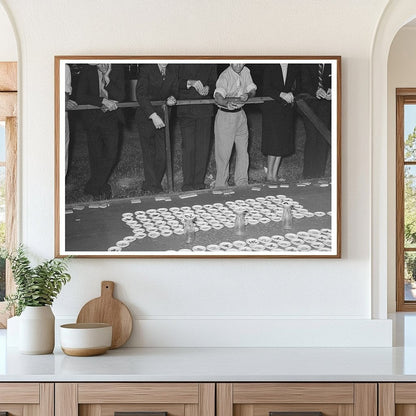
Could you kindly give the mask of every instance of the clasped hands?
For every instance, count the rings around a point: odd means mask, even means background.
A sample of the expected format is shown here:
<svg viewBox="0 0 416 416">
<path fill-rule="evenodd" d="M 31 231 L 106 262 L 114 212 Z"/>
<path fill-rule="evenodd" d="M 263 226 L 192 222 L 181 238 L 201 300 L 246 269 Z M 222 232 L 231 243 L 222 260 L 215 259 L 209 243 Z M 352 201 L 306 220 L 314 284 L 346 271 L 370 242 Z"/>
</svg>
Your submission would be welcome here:
<svg viewBox="0 0 416 416">
<path fill-rule="evenodd" d="M 281 98 L 286 102 L 289 104 L 293 104 L 295 100 L 295 98 L 292 92 L 287 92 L 289 93 L 284 92 L 281 92 L 280 94 L 280 98 Z"/>
<path fill-rule="evenodd" d="M 331 88 L 330 90 L 329 88 L 327 92 L 326 93 L 324 89 L 320 88 L 319 87 L 316 93 L 316 98 L 320 99 L 331 100 L 332 96 Z"/>
<path fill-rule="evenodd" d="M 188 80 L 188 84 L 189 86 L 194 88 L 200 95 L 205 96 L 207 95 L 209 91 L 209 87 L 208 86 L 204 86 L 200 80 Z"/>
<path fill-rule="evenodd" d="M 118 101 L 105 98 L 103 98 L 102 102 L 101 111 L 105 112 L 109 111 L 113 111 L 117 109 L 118 107 Z"/>
<path fill-rule="evenodd" d="M 67 100 L 69 101 L 66 101 L 65 105 L 65 109 L 66 111 L 71 110 L 73 110 L 77 108 L 78 106 L 78 104 L 74 101 L 70 99 Z"/>
</svg>

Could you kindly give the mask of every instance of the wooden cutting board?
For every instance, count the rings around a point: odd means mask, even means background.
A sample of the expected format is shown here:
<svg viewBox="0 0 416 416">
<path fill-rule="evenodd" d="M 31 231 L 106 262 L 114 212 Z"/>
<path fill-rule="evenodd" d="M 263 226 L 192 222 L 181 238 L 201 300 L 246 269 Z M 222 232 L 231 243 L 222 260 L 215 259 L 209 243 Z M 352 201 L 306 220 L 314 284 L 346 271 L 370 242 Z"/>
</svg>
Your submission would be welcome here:
<svg viewBox="0 0 416 416">
<path fill-rule="evenodd" d="M 90 301 L 83 306 L 78 315 L 77 319 L 77 323 L 107 323 L 112 325 L 112 340 L 111 349 L 117 348 L 123 345 L 130 337 L 132 330 L 132 317 L 127 307 L 120 301 L 113 297 L 113 293 L 115 284 L 111 281 L 103 281 L 101 284 L 101 296 Z"/>
</svg>

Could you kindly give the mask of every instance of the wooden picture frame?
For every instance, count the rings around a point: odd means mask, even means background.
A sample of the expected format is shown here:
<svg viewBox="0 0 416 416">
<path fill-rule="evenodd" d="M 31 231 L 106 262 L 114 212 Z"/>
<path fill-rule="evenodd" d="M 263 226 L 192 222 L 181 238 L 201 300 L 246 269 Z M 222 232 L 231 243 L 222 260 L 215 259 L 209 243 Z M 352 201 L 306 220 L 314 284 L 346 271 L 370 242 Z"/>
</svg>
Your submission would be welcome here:
<svg viewBox="0 0 416 416">
<path fill-rule="evenodd" d="M 71 255 L 79 257 L 250 258 L 339 258 L 341 254 L 341 58 L 337 56 L 71 56 L 55 56 L 55 253 L 57 257 Z M 65 71 L 70 73 L 72 84 L 66 94 Z M 198 124 L 204 118 L 204 125 L 191 133 L 187 128 Z M 64 145 L 69 131 L 69 149 Z M 167 64 L 167 73 L 161 68 Z M 66 155 L 69 160 L 66 173 Z"/>
<path fill-rule="evenodd" d="M 410 107 L 416 108 L 416 88 L 396 88 L 396 310 L 399 312 L 414 312 L 416 309 L 416 303 L 413 296 L 414 290 L 414 282 L 412 278 L 414 267 L 413 259 L 416 251 L 414 244 L 406 235 L 405 228 L 412 220 L 406 217 L 409 213 L 409 207 L 411 207 L 413 185 L 411 180 L 414 176 L 414 167 L 416 164 L 415 160 L 408 155 L 411 154 L 411 144 L 406 142 L 411 132 L 406 130 L 412 126 L 413 115 L 406 114 Z"/>
</svg>

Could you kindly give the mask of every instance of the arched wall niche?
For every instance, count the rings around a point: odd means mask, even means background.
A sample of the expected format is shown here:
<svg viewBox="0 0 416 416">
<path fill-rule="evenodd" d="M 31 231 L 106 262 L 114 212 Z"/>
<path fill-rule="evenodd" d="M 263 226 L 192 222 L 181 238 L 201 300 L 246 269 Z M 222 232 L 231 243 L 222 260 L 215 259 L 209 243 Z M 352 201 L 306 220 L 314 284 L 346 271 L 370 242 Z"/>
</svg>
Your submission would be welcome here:
<svg viewBox="0 0 416 416">
<path fill-rule="evenodd" d="M 0 24 L 1 32 L 0 55 L 0 61 L 18 61 L 19 54 L 18 39 L 17 33 L 15 25 L 8 8 L 4 1 L 0 0 Z"/>
<path fill-rule="evenodd" d="M 395 199 L 395 135 L 389 134 L 389 119 L 392 115 L 389 109 L 388 88 L 388 62 L 390 49 L 396 35 L 402 27 L 416 18 L 416 3 L 412 0 L 392 0 L 387 6 L 381 18 L 374 37 L 371 59 L 371 85 L 370 100 L 372 121 L 371 126 L 371 141 L 372 145 L 371 158 L 372 186 L 371 210 L 372 250 L 372 316 L 376 319 L 385 319 L 388 312 L 395 312 Z"/>
<path fill-rule="evenodd" d="M 387 134 L 388 140 L 387 144 L 388 164 L 388 178 L 394 177 L 395 173 L 396 155 L 396 121 L 396 88 L 416 88 L 416 54 L 414 50 L 414 46 L 416 42 L 416 18 L 413 21 L 400 28 L 393 39 L 389 52 L 388 63 L 388 73 L 387 110 L 388 114 L 387 127 Z M 388 225 L 388 252 L 393 254 L 396 250 L 395 237 L 396 233 L 394 213 L 395 215 L 395 196 L 397 192 L 395 181 L 390 183 L 389 180 L 388 189 L 388 210 L 389 214 Z M 396 309 L 396 263 L 394 255 L 389 254 L 388 271 L 388 311 L 393 313 Z"/>
</svg>

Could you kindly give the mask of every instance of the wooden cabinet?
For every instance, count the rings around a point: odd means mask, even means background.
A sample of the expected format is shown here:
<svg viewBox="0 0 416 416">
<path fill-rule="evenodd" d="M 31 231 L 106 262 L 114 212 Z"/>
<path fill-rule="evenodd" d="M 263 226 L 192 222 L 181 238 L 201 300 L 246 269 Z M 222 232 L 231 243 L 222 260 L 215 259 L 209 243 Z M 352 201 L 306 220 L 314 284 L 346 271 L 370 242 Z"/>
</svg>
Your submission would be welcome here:
<svg viewBox="0 0 416 416">
<path fill-rule="evenodd" d="M 321 412 L 323 416 L 377 416 L 377 383 L 219 383 L 217 387 L 216 403 L 217 407 L 217 416 L 276 416 L 271 412 L 281 412 L 288 416 L 292 414 L 295 416 L 302 415 L 302 413 L 317 416 Z"/>
<path fill-rule="evenodd" d="M 162 416 L 302 416 L 416 416 L 416 383 L 343 383 L 339 382 L 319 383 L 155 383 L 111 383 L 0 383 L 0 415 L 17 416 L 113 416 L 117 415 Z"/>
<path fill-rule="evenodd" d="M 206 383 L 56 383 L 55 388 L 55 416 L 113 416 L 124 412 L 129 415 L 152 416 L 279 416 L 279 412 L 295 416 L 303 415 L 342 416 L 377 416 L 378 387 L 376 383 Z M 392 416 L 391 413 L 379 416 Z"/>
<path fill-rule="evenodd" d="M 416 416 L 416 383 L 379 383 L 379 416 Z"/>
<path fill-rule="evenodd" d="M 54 416 L 54 385 L 51 383 L 0 383 L 0 415 L 17 416 Z"/>
<path fill-rule="evenodd" d="M 56 383 L 55 388 L 55 416 L 114 416 L 116 412 L 128 412 L 132 415 L 137 412 L 148 412 L 153 413 L 165 413 L 169 416 L 215 416 L 215 383 L 124 383 Z M 146 413 L 142 413 L 141 416 L 146 416 Z"/>
</svg>

